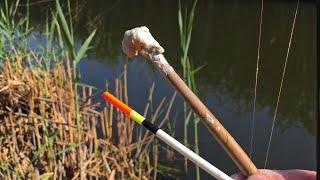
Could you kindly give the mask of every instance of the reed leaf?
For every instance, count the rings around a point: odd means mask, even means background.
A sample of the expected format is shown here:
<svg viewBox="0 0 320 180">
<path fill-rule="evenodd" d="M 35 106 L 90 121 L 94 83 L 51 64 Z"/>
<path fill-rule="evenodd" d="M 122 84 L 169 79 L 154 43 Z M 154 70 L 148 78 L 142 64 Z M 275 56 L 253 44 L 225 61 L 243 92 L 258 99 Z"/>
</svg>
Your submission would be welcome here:
<svg viewBox="0 0 320 180">
<path fill-rule="evenodd" d="M 82 59 L 86 52 L 89 48 L 89 46 L 96 32 L 96 31 L 95 29 L 85 41 L 77 53 L 75 59 L 76 64 L 78 64 L 81 59 Z"/>
<path fill-rule="evenodd" d="M 190 71 L 192 72 L 189 73 L 194 74 L 195 74 L 199 72 L 204 68 L 205 68 L 207 64 L 206 63 L 202 65 L 197 67 L 198 68 L 196 68 Z"/>
<path fill-rule="evenodd" d="M 59 2 L 59 0 L 56 0 L 56 8 L 58 16 L 62 26 L 62 30 L 63 34 L 66 39 L 67 47 L 69 51 L 69 52 L 72 56 L 73 59 L 75 59 L 76 55 L 74 49 L 74 43 L 73 36 L 71 35 L 72 33 L 69 28 L 68 25 L 68 24 L 62 10 L 61 6 Z"/>
<path fill-rule="evenodd" d="M 180 38 L 180 43 L 182 44 L 180 44 L 183 51 L 184 51 L 184 45 L 185 43 L 184 38 L 184 34 L 185 34 L 183 29 L 182 18 L 181 6 L 181 2 L 182 1 L 178 0 L 178 22 L 179 26 Z"/>
<path fill-rule="evenodd" d="M 14 17 L 15 16 L 18 8 L 18 6 L 20 2 L 20 0 L 17 0 L 15 4 L 15 6 L 11 6 L 13 10 L 12 9 L 11 16 Z"/>
</svg>

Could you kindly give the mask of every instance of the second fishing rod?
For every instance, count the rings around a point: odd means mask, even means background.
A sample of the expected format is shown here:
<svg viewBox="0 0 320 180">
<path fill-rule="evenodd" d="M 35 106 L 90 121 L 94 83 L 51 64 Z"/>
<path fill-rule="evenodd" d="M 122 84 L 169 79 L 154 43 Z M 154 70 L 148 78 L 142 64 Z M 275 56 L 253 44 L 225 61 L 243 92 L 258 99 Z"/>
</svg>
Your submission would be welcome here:
<svg viewBox="0 0 320 180">
<path fill-rule="evenodd" d="M 108 92 L 104 92 L 102 95 L 105 100 L 106 100 L 125 114 L 131 118 L 139 124 L 140 124 L 153 133 L 158 138 L 170 146 L 181 154 L 186 157 L 195 164 L 211 175 L 218 179 L 225 180 L 232 180 L 230 177 L 223 172 L 195 153 L 173 138 L 164 131 L 159 128 L 151 122 L 147 120 L 137 112 L 130 108 L 129 106 L 125 104 Z"/>
</svg>

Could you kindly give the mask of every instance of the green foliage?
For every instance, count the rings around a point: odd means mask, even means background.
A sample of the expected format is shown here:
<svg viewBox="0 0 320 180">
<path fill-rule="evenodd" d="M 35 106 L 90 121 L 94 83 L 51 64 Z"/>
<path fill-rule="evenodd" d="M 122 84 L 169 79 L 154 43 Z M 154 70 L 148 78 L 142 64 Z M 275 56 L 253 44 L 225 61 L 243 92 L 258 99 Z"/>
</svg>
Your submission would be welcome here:
<svg viewBox="0 0 320 180">
<path fill-rule="evenodd" d="M 56 156 L 60 156 L 70 151 L 71 151 L 80 146 L 80 144 L 78 143 L 69 143 L 65 146 L 67 146 L 65 149 L 55 154 Z"/>
<path fill-rule="evenodd" d="M 44 152 L 48 149 L 52 149 L 54 144 L 54 142 L 57 137 L 59 133 L 58 129 L 57 132 L 56 130 L 53 134 L 49 134 L 46 130 L 42 135 L 43 137 L 47 137 L 48 139 L 48 141 L 45 141 L 37 151 L 35 152 L 31 161 L 33 162 L 35 161 L 42 156 Z"/>
<path fill-rule="evenodd" d="M 58 19 L 62 27 L 62 31 L 64 39 L 66 43 L 68 50 L 72 57 L 74 63 L 73 64 L 75 70 L 76 68 L 76 67 L 79 62 L 84 56 L 86 52 L 89 48 L 89 46 L 96 32 L 96 30 L 93 31 L 85 41 L 81 47 L 80 48 L 78 52 L 76 52 L 75 47 L 74 35 L 73 30 L 72 22 L 71 17 L 70 17 L 69 24 L 68 24 L 65 16 L 63 12 L 60 4 L 58 0 L 56 0 L 56 8 L 58 16 Z M 68 0 L 68 4 L 69 16 L 70 16 L 71 16 L 70 4 Z"/>
<path fill-rule="evenodd" d="M 50 70 L 50 62 L 52 58 L 52 54 L 51 52 L 54 36 L 55 28 L 55 24 L 53 19 L 49 25 L 49 22 L 48 17 L 46 18 L 45 31 L 46 42 L 45 53 L 44 59 L 45 61 L 45 65 L 48 71 L 49 68 Z"/>
<path fill-rule="evenodd" d="M 72 24 L 70 3 L 68 0 L 69 21 L 67 21 L 60 4 L 58 0 L 56 0 L 56 12 L 52 14 L 51 20 L 46 16 L 46 23 L 44 29 L 44 35 L 46 39 L 46 44 L 37 46 L 37 52 L 42 58 L 44 67 L 49 70 L 50 68 L 50 63 L 53 59 L 53 54 L 58 59 L 63 59 L 67 54 L 71 55 L 74 70 L 81 59 L 84 57 L 95 34 L 96 30 L 93 31 L 84 42 L 78 51 L 76 52 L 73 28 Z M 0 57 L 8 56 L 19 51 L 27 56 L 30 51 L 30 44 L 27 42 L 33 37 L 31 33 L 35 30 L 29 27 L 29 6 L 26 6 L 26 14 L 22 17 L 17 17 L 17 11 L 19 7 L 20 0 L 17 0 L 16 2 L 9 5 L 8 0 L 6 0 L 1 4 L 0 15 Z M 53 47 L 55 43 L 58 43 L 61 51 L 55 55 L 52 51 Z M 74 77 L 76 80 L 76 71 L 74 71 Z M 68 50 L 68 52 L 64 51 L 65 46 Z M 54 42 L 56 38 L 57 42 Z"/>
<path fill-rule="evenodd" d="M 89 48 L 89 46 L 95 34 L 96 30 L 93 31 L 80 48 L 76 53 L 75 45 L 73 28 L 72 24 L 71 13 L 70 3 L 68 0 L 68 8 L 69 20 L 69 24 L 68 24 L 65 16 L 60 5 L 59 0 L 56 0 L 56 9 L 58 17 L 58 22 L 56 19 L 57 28 L 59 39 L 59 41 L 65 40 L 68 51 L 68 54 L 70 54 L 72 58 L 73 62 L 73 68 L 74 90 L 75 88 L 74 96 L 76 119 L 77 124 L 78 144 L 82 143 L 81 142 L 81 136 L 82 130 L 81 125 L 82 117 L 80 113 L 80 111 L 78 89 L 79 86 L 89 86 L 79 82 L 80 78 L 80 73 L 77 73 L 77 66 L 79 62 L 84 56 L 86 52 Z M 63 47 L 64 43 L 60 42 L 60 46 L 63 50 Z M 60 27 L 60 23 L 62 28 L 62 34 L 60 28 Z"/>
<path fill-rule="evenodd" d="M 74 60 L 77 65 L 81 59 L 82 58 L 83 58 L 86 52 L 89 48 L 89 44 L 90 44 L 96 32 L 96 31 L 95 29 L 85 41 L 83 45 L 81 47 L 77 53 L 75 58 Z"/>
<path fill-rule="evenodd" d="M 190 13 L 188 18 L 188 13 L 186 9 L 185 14 L 182 14 L 181 2 L 180 1 L 180 0 L 178 2 L 179 7 L 178 12 L 178 18 L 180 37 L 180 43 L 182 50 L 183 54 L 182 58 L 182 62 L 185 62 L 187 57 L 188 52 L 191 38 L 193 23 L 194 13 L 197 2 L 197 0 L 194 0 L 192 7 L 189 13 Z"/>
<path fill-rule="evenodd" d="M 56 9 L 59 19 L 59 23 L 62 27 L 62 33 L 63 33 L 66 44 L 69 51 L 69 53 L 71 53 L 73 59 L 75 59 L 76 55 L 75 53 L 74 46 L 73 32 L 71 32 L 68 24 L 65 17 L 60 4 L 59 1 L 60 0 L 56 0 Z"/>
<path fill-rule="evenodd" d="M 66 158 L 75 155 L 80 157 L 89 155 L 83 153 L 83 147 L 91 148 L 87 142 L 90 140 L 98 142 L 97 146 L 93 147 L 90 157 L 99 158 L 98 156 L 106 155 L 100 152 L 109 152 L 109 148 L 104 148 L 104 138 L 92 137 L 90 134 L 95 131 L 92 124 L 86 122 L 90 122 L 91 115 L 87 115 L 86 111 L 87 107 L 80 110 L 80 100 L 83 105 L 86 100 L 95 95 L 91 93 L 87 96 L 82 96 L 78 95 L 87 88 L 96 89 L 96 88 L 80 82 L 80 73 L 77 67 L 79 63 L 85 56 L 95 35 L 96 29 L 84 40 L 83 44 L 78 46 L 76 39 L 72 22 L 71 9 L 69 0 L 65 4 L 67 3 L 67 13 L 63 11 L 65 7 L 57 0 L 55 2 L 56 7 L 53 12 L 48 13 L 43 30 L 33 29 L 29 29 L 29 7 L 26 6 L 27 13 L 23 15 L 25 17 L 15 16 L 19 8 L 19 2 L 14 1 L 14 4 L 7 0 L 1 4 L 0 15 L 0 56 L 12 61 L 12 66 L 15 66 L 14 59 L 22 56 L 22 63 L 18 66 L 23 66 L 25 62 L 32 67 L 36 66 L 40 73 L 36 73 L 34 82 L 45 82 L 47 77 L 54 79 L 58 86 L 53 88 L 55 92 L 61 92 L 60 87 L 67 83 L 66 93 L 71 96 L 62 101 L 58 100 L 47 100 L 47 92 L 52 92 L 42 86 L 34 89 L 40 89 L 39 100 L 44 106 L 40 111 L 41 125 L 35 122 L 35 136 L 36 140 L 32 141 L 33 148 L 28 157 L 34 167 L 38 168 L 39 172 L 47 171 L 46 173 L 40 174 L 40 178 L 49 179 L 56 177 L 56 174 L 52 173 L 57 166 L 61 167 L 61 163 L 57 164 L 60 158 L 65 158 L 73 161 L 73 158 Z M 143 173 L 147 172 L 149 177 L 151 171 L 149 155 L 149 151 L 145 150 L 141 154 L 143 161 L 141 168 Z M 10 163 L 14 164 L 13 168 L 10 165 L 0 164 L 0 172 L 9 174 L 5 177 L 11 177 L 11 173 L 16 164 L 22 163 L 20 159 L 13 157 Z M 78 164 L 66 163 L 67 167 L 76 166 L 72 171 L 79 172 L 79 177 L 83 179 L 82 172 L 87 170 L 81 168 L 85 166 L 80 159 Z M 63 130 L 62 126 L 71 128 L 67 131 L 62 133 L 53 130 L 57 128 Z M 63 121 L 65 118 L 59 117 L 63 114 L 69 112 L 67 124 Z M 48 102 L 52 102 L 52 104 L 60 104 L 60 108 L 51 108 Z M 24 175 L 16 174 L 17 179 L 28 177 L 27 171 Z M 62 119 L 64 125 L 56 127 L 50 125 L 52 121 L 56 126 Z M 115 114 L 113 111 L 109 112 L 105 107 L 105 115 Z M 111 126 L 108 116 L 103 122 Z M 50 168 L 43 171 L 41 163 Z M 144 143 L 138 146 L 148 149 L 149 144 L 147 147 Z M 30 39 L 39 41 L 30 45 Z M 161 109 L 158 114 L 160 117 L 165 111 Z M 62 61 L 67 63 L 53 63 L 53 61 Z M 62 96 L 56 96 L 53 93 L 51 97 L 64 97 L 61 91 Z M 112 133 L 110 137 L 104 136 L 112 142 Z M 23 131 L 27 137 L 30 131 Z M 92 119 L 96 120 L 96 110 Z M 51 112 L 59 114 L 59 116 L 51 115 Z M 45 40 L 44 43 L 40 42 L 43 36 Z M 84 124 L 80 122 L 85 119 L 87 120 Z M 77 131 L 73 129 L 75 122 Z M 34 37 L 40 33 L 40 38 Z M 24 124 L 25 129 L 30 124 Z M 34 45 L 38 46 L 34 49 L 31 49 Z M 69 61 L 72 67 L 73 68 L 69 68 Z M 28 103 L 23 102 L 23 107 Z M 78 87 L 86 87 L 79 90 Z M 102 165 L 97 169 L 103 169 Z M 52 83 L 46 84 L 51 87 Z M 113 152 L 110 156 L 115 157 Z M 29 67 L 22 67 L 29 70 Z M 73 73 L 70 78 L 69 73 Z M 36 111 L 36 115 L 40 112 Z"/>
<path fill-rule="evenodd" d="M 170 136 L 175 137 L 175 121 L 173 122 L 168 122 L 168 123 L 167 126 L 168 124 L 168 129 Z"/>
<path fill-rule="evenodd" d="M 50 65 L 53 60 L 59 60 L 68 59 L 72 60 L 73 68 L 73 79 L 75 90 L 74 95 L 76 110 L 77 124 L 79 135 L 81 130 L 80 122 L 81 116 L 79 111 L 78 90 L 78 86 L 87 87 L 93 87 L 79 82 L 80 75 L 77 71 L 77 66 L 82 58 L 85 57 L 86 53 L 90 48 L 90 44 L 95 34 L 96 30 L 92 32 L 80 47 L 78 51 L 76 49 L 71 14 L 71 9 L 69 0 L 68 1 L 68 7 L 69 21 L 66 20 L 66 17 L 58 0 L 56 0 L 56 12 L 51 12 L 51 19 L 47 15 L 44 30 L 44 35 L 46 39 L 46 44 L 41 44 L 36 47 L 37 59 L 32 55 L 31 44 L 29 44 L 29 40 L 33 38 L 34 29 L 29 27 L 29 5 L 26 6 L 26 14 L 22 17 L 17 17 L 17 12 L 19 8 L 20 0 L 18 0 L 10 4 L 8 0 L 3 1 L 5 2 L 0 2 L 1 6 L 0 13 L 0 60 L 6 57 L 17 57 L 18 54 L 22 54 L 27 61 L 35 64 L 49 71 L 51 69 Z M 53 148 L 54 142 L 58 135 L 58 131 L 51 135 L 46 129 L 41 135 L 45 138 L 39 149 L 34 154 L 32 160 L 33 162 L 40 158 L 46 151 L 51 158 L 55 155 L 49 150 Z M 79 137 L 77 145 L 69 145 L 70 149 L 78 147 L 81 142 Z M 65 151 L 60 153 L 64 153 L 69 150 L 68 147 Z M 56 46 L 60 47 L 57 50 Z"/>
<path fill-rule="evenodd" d="M 202 65 L 194 69 L 192 62 L 189 58 L 188 55 L 191 38 L 193 26 L 194 14 L 197 2 L 197 0 L 194 0 L 191 9 L 188 14 L 187 8 L 185 8 L 185 12 L 183 14 L 180 0 L 178 2 L 178 20 L 180 36 L 180 44 L 182 52 L 181 60 L 181 64 L 183 69 L 183 78 L 186 83 L 193 92 L 197 95 L 197 89 L 195 79 L 195 74 L 205 67 L 205 65 Z M 199 155 L 198 140 L 198 124 L 200 120 L 195 113 L 191 113 L 191 110 L 186 106 L 186 102 L 184 102 L 184 144 L 188 147 L 188 125 L 192 117 L 194 123 L 195 143 L 195 152 Z M 196 179 L 200 179 L 199 167 L 196 167 Z"/>
<path fill-rule="evenodd" d="M 167 176 L 166 178 L 170 179 L 174 179 L 174 177 L 178 177 L 177 176 L 180 172 L 180 170 L 175 168 L 166 166 L 161 164 L 160 162 L 158 165 L 158 171 L 161 172 L 159 173 Z"/>
<path fill-rule="evenodd" d="M 30 35 L 31 31 L 31 29 L 29 29 L 29 9 L 27 6 L 26 10 L 26 14 L 22 17 L 20 17 L 17 21 L 17 12 L 19 5 L 19 0 L 9 6 L 8 1 L 8 0 L 3 1 L 5 2 L 0 3 L 1 7 L 0 12 L 0 35 L 1 33 L 0 40 L 0 57 L 3 57 L 8 54 L 17 50 L 18 49 L 23 52 L 26 52 L 27 48 L 28 48 L 27 43 L 28 36 Z"/>
</svg>

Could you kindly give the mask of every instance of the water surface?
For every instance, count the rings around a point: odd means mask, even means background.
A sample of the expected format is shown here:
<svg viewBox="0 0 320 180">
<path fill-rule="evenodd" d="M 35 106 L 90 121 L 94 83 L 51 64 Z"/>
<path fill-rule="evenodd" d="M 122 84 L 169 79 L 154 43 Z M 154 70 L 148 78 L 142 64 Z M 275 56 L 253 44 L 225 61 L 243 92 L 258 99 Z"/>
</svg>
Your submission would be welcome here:
<svg viewBox="0 0 320 180">
<path fill-rule="evenodd" d="M 226 1 L 214 0 L 212 1 L 200 1 L 197 5 L 189 55 L 195 66 L 206 64 L 205 68 L 195 76 L 199 92 L 199 96 L 248 154 L 249 152 L 257 53 L 259 26 L 260 2 Z M 88 1 L 75 1 L 73 9 L 76 22 L 74 28 L 79 40 L 84 39 L 94 28 L 98 29 L 89 57 L 80 63 L 82 81 L 103 90 L 107 80 L 114 90 L 114 78 L 121 74 L 124 64 L 127 64 L 128 78 L 129 104 L 142 113 L 146 101 L 149 87 L 155 82 L 154 104 L 157 105 L 163 97 L 171 97 L 174 90 L 166 80 L 142 58 L 138 57 L 128 61 L 121 49 L 121 42 L 124 31 L 145 24 L 151 32 L 165 49 L 165 56 L 177 72 L 181 75 L 179 36 L 177 15 L 178 9 L 177 1 L 168 0 L 160 1 L 116 0 L 92 0 Z M 294 168 L 315 170 L 316 144 L 315 140 L 316 100 L 316 6 L 309 2 L 301 2 L 298 14 L 290 52 L 279 106 L 267 169 L 289 169 Z M 259 78 L 257 92 L 256 125 L 254 130 L 253 161 L 259 168 L 263 168 L 269 136 L 289 40 L 296 2 L 266 1 L 264 7 L 261 43 Z M 235 165 L 210 134 L 206 128 L 200 123 L 199 129 L 200 151 L 201 156 L 230 175 L 238 171 Z M 180 97 L 176 101 L 169 121 L 176 121 L 176 138 L 182 141 L 183 131 L 182 102 Z M 183 157 L 178 154 L 171 165 L 179 169 L 183 170 Z M 41 22 L 38 9 L 34 5 L 31 15 L 35 22 Z M 194 166 L 190 163 L 189 175 L 180 174 L 188 179 L 195 179 Z M 193 137 L 193 123 L 190 123 L 189 137 Z M 201 177 L 205 179 L 210 177 L 201 170 Z M 190 138 L 190 144 L 194 139 Z"/>
</svg>

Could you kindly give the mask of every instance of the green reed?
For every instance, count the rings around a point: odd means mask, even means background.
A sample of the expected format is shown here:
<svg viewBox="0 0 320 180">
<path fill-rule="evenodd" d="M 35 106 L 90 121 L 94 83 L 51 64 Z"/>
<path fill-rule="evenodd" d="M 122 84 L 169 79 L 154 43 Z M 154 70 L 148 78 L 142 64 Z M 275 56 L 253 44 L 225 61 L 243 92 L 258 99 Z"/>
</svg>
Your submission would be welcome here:
<svg viewBox="0 0 320 180">
<path fill-rule="evenodd" d="M 181 59 L 181 63 L 183 70 L 183 78 L 186 83 L 192 91 L 196 94 L 198 94 L 195 79 L 195 74 L 201 70 L 204 66 L 204 65 L 194 68 L 193 64 L 188 55 L 190 44 L 193 26 L 194 16 L 197 0 L 194 0 L 191 8 L 189 12 L 186 7 L 182 13 L 182 8 L 180 0 L 178 2 L 178 18 L 180 37 L 180 43 L 182 54 Z M 191 120 L 193 121 L 194 137 L 194 149 L 197 154 L 199 154 L 198 137 L 198 125 L 200 120 L 194 112 L 189 108 L 188 109 L 187 105 L 185 101 L 183 105 L 184 113 L 184 144 L 189 147 L 188 138 L 188 126 Z M 200 179 L 199 167 L 196 167 L 196 179 Z M 187 161 L 185 158 L 185 170 L 187 173 Z"/>
<path fill-rule="evenodd" d="M 134 126 L 129 119 L 123 117 L 121 113 L 113 111 L 112 106 L 104 108 L 101 112 L 96 110 L 94 102 L 85 103 L 85 99 L 90 99 L 95 88 L 80 82 L 79 62 L 85 55 L 95 34 L 95 29 L 81 45 L 79 49 L 75 49 L 75 33 L 72 18 L 70 1 L 65 2 L 67 12 L 64 12 L 58 0 L 55 1 L 55 9 L 47 14 L 43 34 L 46 43 L 35 43 L 37 48 L 31 47 L 29 40 L 33 38 L 37 41 L 34 34 L 37 30 L 29 23 L 29 5 L 25 6 L 25 13 L 17 15 L 17 11 L 23 9 L 19 6 L 20 0 L 14 2 L 7 0 L 0 2 L 0 67 L 4 66 L 5 61 L 10 60 L 9 67 L 16 67 L 18 71 L 13 70 L 8 73 L 16 76 L 18 80 L 29 78 L 30 84 L 26 83 L 30 89 L 39 89 L 42 94 L 48 93 L 44 86 L 49 86 L 49 92 L 55 91 L 49 97 L 40 94 L 29 101 L 39 103 L 34 107 L 25 106 L 23 101 L 19 100 L 18 108 L 36 109 L 40 111 L 33 114 L 37 117 L 33 125 L 25 124 L 18 132 L 26 137 L 33 136 L 31 156 L 25 158 L 30 160 L 30 167 L 34 168 L 35 172 L 25 171 L 16 171 L 14 166 L 19 166 L 19 160 L 6 161 L 0 158 L 0 180 L 3 174 L 9 178 L 14 172 L 16 178 L 24 178 L 32 175 L 45 178 L 53 178 L 62 176 L 83 178 L 88 177 L 99 177 L 95 174 L 87 172 L 99 172 L 101 177 L 109 177 L 113 176 L 130 179 L 137 175 L 137 179 L 156 178 L 157 174 L 163 174 L 172 169 L 155 160 L 151 165 L 150 154 L 150 144 L 153 145 L 153 159 L 158 159 L 157 154 L 159 143 L 153 143 L 154 137 L 140 130 L 138 139 L 132 140 L 132 130 Z M 144 113 L 154 121 L 158 120 L 160 116 L 165 115 L 160 124 L 160 127 L 167 121 L 176 93 L 168 104 L 164 98 L 158 106 L 154 104 L 150 94 Z M 117 79 L 118 85 L 116 92 L 128 102 L 126 70 L 124 75 Z M 93 122 L 98 121 L 103 128 L 103 138 L 98 138 L 95 127 L 87 121 Z M 62 175 L 63 173 L 55 171 L 56 167 L 63 168 L 69 167 L 76 167 L 70 171 L 68 175 Z M 30 65 L 31 75 L 33 71 L 46 75 L 46 76 L 32 76 L 27 73 L 21 73 L 30 68 L 21 66 L 25 64 Z M 10 130 L 19 125 L 14 116 L 13 123 L 2 123 L 3 126 L 8 126 L 5 130 Z M 127 160 L 134 163 L 135 167 L 126 167 L 122 163 Z M 118 134 L 120 144 L 112 143 L 112 137 Z M 44 170 L 37 164 L 46 163 L 49 168 Z M 53 84 L 46 84 L 45 77 L 48 76 Z M 101 165 L 87 165 L 88 162 L 97 162 Z M 50 123 L 59 123 L 56 128 L 52 128 Z M 9 131 L 5 131 L 5 139 L 10 136 Z M 20 150 L 11 153 L 18 157 Z M 59 115 L 68 122 L 60 122 Z M 0 81 L 0 89 L 4 87 L 5 83 Z M 15 59 L 21 57 L 21 62 L 17 63 Z M 57 96 L 64 97 L 57 100 L 53 98 Z M 12 147 L 17 146 L 18 143 L 13 142 Z M 1 147 L 4 140 L 0 137 Z M 94 161 L 89 161 L 89 157 L 94 158 Z M 26 131 L 34 127 L 32 132 Z M 129 159 L 121 159 L 122 155 Z M 105 146 L 110 148 L 98 149 Z M 134 174 L 137 170 L 141 173 Z M 65 99 L 66 95 L 70 97 Z M 61 89 L 61 91 L 54 90 Z"/>
</svg>

